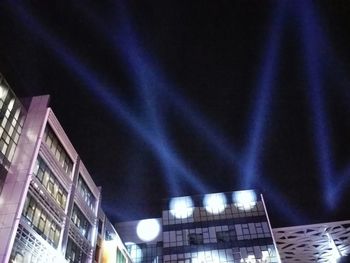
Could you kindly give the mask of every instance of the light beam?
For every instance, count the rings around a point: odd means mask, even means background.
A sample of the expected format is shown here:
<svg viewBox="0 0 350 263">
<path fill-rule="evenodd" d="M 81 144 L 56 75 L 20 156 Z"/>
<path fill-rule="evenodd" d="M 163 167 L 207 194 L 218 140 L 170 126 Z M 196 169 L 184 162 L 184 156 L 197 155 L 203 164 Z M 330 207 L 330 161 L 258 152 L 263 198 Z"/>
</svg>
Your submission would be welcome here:
<svg viewBox="0 0 350 263">
<path fill-rule="evenodd" d="M 110 89 L 102 85 L 95 73 L 83 64 L 79 62 L 79 59 L 72 53 L 56 38 L 47 32 L 45 28 L 28 13 L 22 6 L 11 3 L 12 10 L 22 20 L 24 25 L 30 29 L 34 33 L 44 40 L 47 45 L 59 61 L 77 75 L 84 84 L 84 86 L 102 102 L 105 107 L 121 119 L 124 123 L 128 125 L 135 134 L 141 137 L 144 141 L 148 143 L 150 147 L 162 161 L 169 164 L 199 192 L 202 193 L 209 191 L 207 187 L 194 175 L 193 171 L 182 162 L 175 152 L 170 152 L 164 145 L 160 143 L 153 137 L 151 132 L 143 126 L 135 116 L 131 112 L 128 108 Z"/>
<path fill-rule="evenodd" d="M 247 129 L 248 133 L 248 139 L 247 146 L 245 150 L 245 158 L 243 168 L 243 176 L 241 186 L 242 189 L 251 188 L 259 170 L 259 160 L 262 150 L 266 127 L 268 121 L 270 106 L 273 95 L 273 88 L 275 84 L 277 66 L 279 57 L 278 55 L 281 39 L 283 25 L 286 7 L 286 1 L 279 1 L 276 9 L 275 10 L 270 33 L 267 44 L 265 48 L 266 52 L 263 58 L 263 62 L 261 68 L 261 72 L 258 81 L 256 95 L 254 101 L 254 106 L 249 119 L 250 123 Z"/>
<path fill-rule="evenodd" d="M 318 164 L 322 180 L 322 185 L 325 193 L 323 197 L 324 200 L 328 209 L 334 209 L 334 198 L 332 194 L 334 186 L 333 182 L 334 180 L 333 156 L 332 155 L 326 107 L 324 100 L 324 89 L 322 84 L 323 66 L 321 62 L 321 55 L 322 38 L 318 30 L 319 24 L 315 18 L 316 14 L 311 5 L 311 2 L 305 1 L 298 1 L 298 9 L 300 16 L 300 27 L 302 31 L 302 36 L 304 52 L 305 63 L 309 86 L 308 93 L 308 97 L 310 105 L 310 110 L 312 114 L 312 121 L 314 132 L 314 140 L 315 150 L 318 160 Z"/>
</svg>

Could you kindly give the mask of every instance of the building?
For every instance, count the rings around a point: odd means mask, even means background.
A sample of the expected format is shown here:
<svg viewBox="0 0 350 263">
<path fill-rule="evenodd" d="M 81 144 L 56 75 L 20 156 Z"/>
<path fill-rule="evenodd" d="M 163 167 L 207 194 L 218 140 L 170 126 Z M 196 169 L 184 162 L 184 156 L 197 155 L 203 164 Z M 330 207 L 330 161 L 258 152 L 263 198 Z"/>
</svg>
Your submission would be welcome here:
<svg viewBox="0 0 350 263">
<path fill-rule="evenodd" d="M 189 196 L 173 198 L 165 202 L 161 218 L 156 218 L 118 223 L 116 227 L 135 263 L 156 263 L 160 262 L 173 263 L 244 263 L 280 262 L 287 263 L 299 262 L 306 263 L 341 263 L 350 262 L 350 220 L 345 221 L 277 228 L 271 228 L 263 197 L 256 195 L 256 191 L 249 190 L 227 193 L 208 194 L 203 196 Z"/>
<path fill-rule="evenodd" d="M 98 215 L 98 233 L 96 246 L 95 253 L 95 262 L 104 263 L 131 263 L 132 261 L 129 254 L 126 249 L 123 243 L 115 229 L 113 225 L 109 220 L 100 208 Z"/>
<path fill-rule="evenodd" d="M 151 219 L 139 220 L 124 222 L 117 224 L 117 230 L 125 245 L 134 263 L 148 262 L 157 263 L 163 262 L 163 246 L 162 223 L 162 218 L 153 218 Z"/>
<path fill-rule="evenodd" d="M 177 262 L 181 263 L 254 262 L 280 262 L 268 217 L 262 196 L 251 190 L 209 194 L 202 196 L 189 196 L 173 198 L 165 202 L 161 218 L 150 219 L 128 222 L 117 224 L 117 230 L 125 243 L 134 262 L 139 263 L 148 262 L 152 263 L 161 262 L 170 263 Z"/>
<path fill-rule="evenodd" d="M 131 261 L 121 242 L 116 242 L 119 238 L 112 226 L 100 208 L 101 198 L 101 189 L 96 186 L 91 176 L 67 136 L 49 105 L 49 96 L 34 97 L 26 100 L 26 107 L 18 100 L 4 78 L 0 74 L 0 247 L 0 262 L 75 262 L 114 262 L 104 260 L 104 243 L 109 244 L 109 250 L 117 252 L 115 262 L 126 263 Z"/>
<path fill-rule="evenodd" d="M 344 221 L 318 224 L 297 226 L 273 229 L 273 231 L 282 262 L 329 262 L 350 262 L 348 256 L 350 252 L 350 220 Z"/>
<path fill-rule="evenodd" d="M 90 174 L 49 106 L 49 96 L 34 97 L 21 102 L 15 95 L 4 78 L 0 74 L 0 262 L 17 262 L 88 263 L 92 262 L 101 263 L 160 263 L 210 263 L 317 262 L 347 262 L 350 251 L 350 221 L 337 222 L 272 229 L 270 223 L 262 195 L 252 190 L 239 191 L 192 196 L 176 197 L 165 201 L 161 217 L 117 224 L 118 233 L 101 209 L 101 189 L 95 185 Z"/>
</svg>

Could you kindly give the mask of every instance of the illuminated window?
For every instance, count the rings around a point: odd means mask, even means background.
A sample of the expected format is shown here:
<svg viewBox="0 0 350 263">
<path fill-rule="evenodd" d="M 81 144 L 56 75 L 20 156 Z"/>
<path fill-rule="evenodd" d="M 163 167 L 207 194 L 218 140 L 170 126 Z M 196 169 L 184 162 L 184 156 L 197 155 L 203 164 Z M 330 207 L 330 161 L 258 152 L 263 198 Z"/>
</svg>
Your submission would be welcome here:
<svg viewBox="0 0 350 263">
<path fill-rule="evenodd" d="M 54 239 L 50 236 L 50 229 L 52 224 L 49 223 L 49 221 L 46 225 L 45 223 L 44 234 L 44 235 L 48 237 L 52 240 Z"/>
<path fill-rule="evenodd" d="M 67 193 L 62 186 L 53 173 L 46 164 L 43 159 L 39 156 L 38 157 L 34 171 L 34 174 L 39 181 L 62 209 L 65 209 L 67 198 Z"/>
<path fill-rule="evenodd" d="M 40 216 L 39 221 L 38 228 L 40 232 L 44 233 L 44 230 L 46 222 L 46 215 L 45 213 L 41 213 Z"/>
<path fill-rule="evenodd" d="M 12 91 L 10 90 L 9 86 L 4 78 L 0 74 L 0 163 L 8 169 L 11 161 L 14 155 L 15 150 L 18 142 L 19 136 L 22 130 L 25 117 L 25 111 L 23 107 Z"/>
<path fill-rule="evenodd" d="M 125 245 L 129 253 L 132 260 L 132 262 L 136 263 L 145 262 L 151 262 L 147 260 L 147 259 L 148 258 L 144 259 L 143 251 L 140 246 L 135 244 L 136 243 L 130 242 L 126 242 Z M 143 244 L 143 245 L 148 246 L 150 245 Z"/>
<path fill-rule="evenodd" d="M 60 230 L 59 226 L 55 222 L 48 214 L 36 201 L 32 196 L 28 196 L 25 202 L 24 208 L 22 213 L 24 218 L 30 223 L 35 231 L 52 245 L 57 248 L 59 241 L 61 228 Z"/>
<path fill-rule="evenodd" d="M 73 162 L 70 158 L 62 145 L 59 140 L 50 126 L 51 125 L 47 125 L 45 131 L 44 136 L 44 140 L 47 145 L 48 146 L 58 162 L 66 173 L 70 176 L 73 168 Z"/>
</svg>

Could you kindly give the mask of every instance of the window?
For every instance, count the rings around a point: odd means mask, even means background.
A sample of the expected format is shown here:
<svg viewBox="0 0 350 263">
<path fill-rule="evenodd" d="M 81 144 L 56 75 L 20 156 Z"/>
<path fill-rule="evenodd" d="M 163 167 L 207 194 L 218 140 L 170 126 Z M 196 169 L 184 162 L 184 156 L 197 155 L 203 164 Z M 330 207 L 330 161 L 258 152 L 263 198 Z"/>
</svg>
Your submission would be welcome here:
<svg viewBox="0 0 350 263">
<path fill-rule="evenodd" d="M 26 199 L 23 211 L 23 216 L 32 226 L 35 231 L 52 245 L 57 248 L 59 242 L 60 234 L 61 229 L 47 213 L 36 201 L 32 196 L 28 195 L 27 199 Z"/>
<path fill-rule="evenodd" d="M 19 136 L 22 130 L 25 116 L 25 111 L 23 107 L 10 89 L 5 79 L 0 75 L 0 156 L 1 154 L 0 163 L 3 164 L 8 170 L 16 148 Z"/>
<path fill-rule="evenodd" d="M 52 177 L 50 177 L 48 181 L 47 188 L 48 192 L 52 195 L 54 194 L 54 182 Z"/>
<path fill-rule="evenodd" d="M 62 209 L 65 209 L 67 198 L 67 193 L 49 168 L 44 161 L 39 155 L 38 157 L 34 171 L 34 174 L 39 181 L 46 189 L 56 202 Z"/>
<path fill-rule="evenodd" d="M 36 205 L 36 201 L 35 203 L 34 199 L 30 198 L 29 200 L 27 197 L 25 207 L 26 207 L 26 211 L 24 215 L 25 215 L 30 222 L 32 222 L 33 221 L 34 213 Z"/>
<path fill-rule="evenodd" d="M 79 230 L 82 235 L 86 238 L 90 237 L 89 236 L 89 233 L 91 228 L 91 224 L 89 222 L 80 210 L 75 204 L 74 206 L 71 219 L 71 220 L 74 224 Z"/>
<path fill-rule="evenodd" d="M 56 199 L 58 203 L 59 203 L 62 208 L 64 208 L 67 200 L 66 199 L 66 195 L 68 195 L 64 192 L 62 191 L 65 191 L 60 188 L 59 187 L 57 191 L 57 195 Z"/>
<path fill-rule="evenodd" d="M 231 242 L 237 240 L 237 238 L 235 230 L 231 229 L 232 230 L 224 231 L 220 231 L 216 232 L 217 241 L 218 243 Z"/>
<path fill-rule="evenodd" d="M 188 241 L 190 245 L 198 245 L 203 244 L 203 234 L 191 233 L 192 234 L 188 234 Z"/>
<path fill-rule="evenodd" d="M 70 176 L 73 168 L 73 162 L 70 158 L 67 153 L 64 149 L 62 145 L 59 141 L 59 140 L 50 126 L 51 125 L 47 125 L 45 131 L 44 136 L 44 140 L 48 146 L 58 162 L 66 173 Z"/>
<path fill-rule="evenodd" d="M 83 198 L 86 204 L 94 211 L 94 208 L 96 200 L 88 186 L 84 180 L 81 175 L 79 175 L 78 182 L 78 191 L 81 195 Z"/>
<path fill-rule="evenodd" d="M 50 229 L 53 224 L 52 224 L 49 222 L 48 222 L 45 224 L 44 235 L 48 237 L 52 240 L 54 239 L 50 236 Z"/>
<path fill-rule="evenodd" d="M 71 263 L 78 263 L 85 262 L 86 260 L 86 256 L 83 252 L 78 246 L 78 245 L 74 243 L 71 238 L 68 238 L 68 240 L 66 252 L 65 258 Z"/>
<path fill-rule="evenodd" d="M 43 233 L 44 231 L 45 226 L 46 222 L 46 215 L 45 213 L 41 213 L 40 216 L 39 220 L 38 229 L 41 230 L 39 231 Z"/>
<path fill-rule="evenodd" d="M 122 252 L 121 252 L 119 248 L 117 248 L 116 259 L 117 257 L 116 263 L 126 263 L 126 259 Z"/>
<path fill-rule="evenodd" d="M 99 219 L 98 222 L 98 233 L 101 234 L 102 234 L 103 221 Z"/>
</svg>

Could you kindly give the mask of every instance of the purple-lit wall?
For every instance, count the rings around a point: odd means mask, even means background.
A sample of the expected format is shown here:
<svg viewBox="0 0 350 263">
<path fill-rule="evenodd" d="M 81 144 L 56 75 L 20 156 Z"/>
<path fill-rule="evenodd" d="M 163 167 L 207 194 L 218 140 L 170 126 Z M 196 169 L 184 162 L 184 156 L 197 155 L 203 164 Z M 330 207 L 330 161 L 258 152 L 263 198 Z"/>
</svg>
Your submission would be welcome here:
<svg viewBox="0 0 350 263">
<path fill-rule="evenodd" d="M 11 165 L 2 191 L 0 197 L 1 202 L 0 207 L 0 262 L 8 262 L 12 247 L 15 237 L 20 218 L 30 181 L 34 163 L 36 159 L 41 141 L 41 137 L 47 117 L 47 107 L 49 96 L 33 97 L 24 125 L 23 130 Z"/>
</svg>

